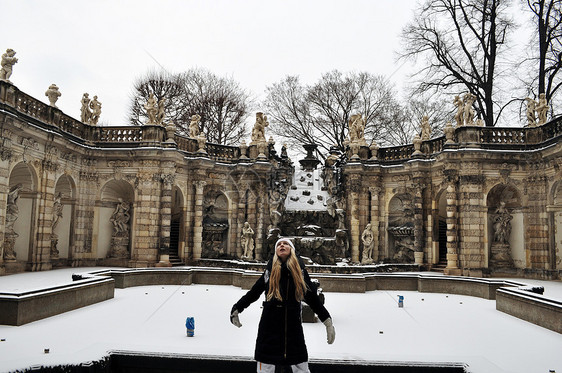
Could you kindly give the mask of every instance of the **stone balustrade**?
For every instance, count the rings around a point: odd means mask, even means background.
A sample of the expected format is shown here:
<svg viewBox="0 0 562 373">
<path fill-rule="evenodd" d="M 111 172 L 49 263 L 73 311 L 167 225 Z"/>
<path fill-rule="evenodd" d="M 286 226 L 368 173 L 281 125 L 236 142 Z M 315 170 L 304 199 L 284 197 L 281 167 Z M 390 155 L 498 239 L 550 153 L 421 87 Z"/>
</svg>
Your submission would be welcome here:
<svg viewBox="0 0 562 373">
<path fill-rule="evenodd" d="M 421 154 L 414 154 L 414 144 L 379 148 L 376 159 L 372 158 L 371 150 L 367 147 L 361 147 L 359 154 L 361 160 L 369 160 L 384 163 L 393 163 L 414 158 L 429 158 L 447 148 L 468 148 L 525 150 L 542 147 L 556 141 L 562 134 L 562 117 L 558 117 L 541 126 L 535 127 L 490 127 L 464 126 L 456 128 L 454 133 L 453 144 L 446 145 L 444 136 L 421 142 Z M 65 114 L 58 109 L 42 102 L 22 92 L 16 87 L 4 81 L 0 81 L 0 110 L 15 111 L 28 117 L 39 126 L 55 128 L 81 141 L 101 147 L 138 147 L 162 143 L 167 140 L 165 127 L 156 125 L 134 126 L 115 126 L 101 127 L 85 124 Z M 241 156 L 240 147 L 206 143 L 205 148 L 207 157 L 216 161 L 237 162 Z M 176 134 L 174 140 L 178 149 L 192 156 L 199 156 L 197 140 Z"/>
</svg>

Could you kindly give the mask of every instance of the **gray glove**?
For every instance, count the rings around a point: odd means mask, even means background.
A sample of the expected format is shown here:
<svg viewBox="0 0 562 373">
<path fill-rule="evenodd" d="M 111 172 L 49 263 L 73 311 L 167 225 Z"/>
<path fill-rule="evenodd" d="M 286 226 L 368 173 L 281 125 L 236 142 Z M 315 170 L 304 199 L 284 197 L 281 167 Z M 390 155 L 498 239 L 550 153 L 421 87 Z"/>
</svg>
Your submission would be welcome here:
<svg viewBox="0 0 562 373">
<path fill-rule="evenodd" d="M 230 320 L 232 324 L 239 328 L 242 326 L 239 319 L 239 314 L 238 310 L 234 307 L 233 308 L 230 315 Z"/>
<path fill-rule="evenodd" d="M 332 320 L 330 317 L 323 322 L 324 326 L 325 324 L 327 335 L 327 342 L 328 344 L 332 344 L 334 342 L 335 338 L 335 329 L 333 325 Z"/>
</svg>

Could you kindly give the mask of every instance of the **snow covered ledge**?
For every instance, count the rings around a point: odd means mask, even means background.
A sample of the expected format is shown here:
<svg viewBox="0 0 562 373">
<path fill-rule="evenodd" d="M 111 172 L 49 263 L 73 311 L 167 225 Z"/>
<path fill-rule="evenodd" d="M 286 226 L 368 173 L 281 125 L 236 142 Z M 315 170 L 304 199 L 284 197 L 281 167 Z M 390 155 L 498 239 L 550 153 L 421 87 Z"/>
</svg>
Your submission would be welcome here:
<svg viewBox="0 0 562 373">
<path fill-rule="evenodd" d="M 18 326 L 45 318 L 53 316 L 79 308 L 97 303 L 114 297 L 114 281 L 111 277 L 92 276 L 85 277 L 68 284 L 21 292 L 0 292 L 0 325 L 11 325 Z"/>
</svg>

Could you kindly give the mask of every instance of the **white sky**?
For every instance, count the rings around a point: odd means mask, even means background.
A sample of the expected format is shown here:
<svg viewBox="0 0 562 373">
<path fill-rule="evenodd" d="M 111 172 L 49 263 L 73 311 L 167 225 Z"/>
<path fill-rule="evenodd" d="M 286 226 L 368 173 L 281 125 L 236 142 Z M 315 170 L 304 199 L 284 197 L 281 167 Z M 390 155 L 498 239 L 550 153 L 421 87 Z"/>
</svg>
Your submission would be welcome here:
<svg viewBox="0 0 562 373">
<path fill-rule="evenodd" d="M 193 67 L 203 67 L 219 75 L 232 77 L 257 96 L 262 94 L 266 86 L 278 81 L 288 74 L 297 74 L 306 83 L 316 82 L 321 74 L 333 69 L 363 71 L 390 76 L 397 84 L 402 81 L 407 68 L 394 61 L 401 29 L 412 17 L 415 0 L 283 0 L 170 0 L 158 1 L 132 0 L 62 1 L 21 0 L 2 2 L 0 29 L 0 54 L 8 48 L 14 49 L 19 62 L 14 66 L 11 81 L 20 89 L 48 104 L 44 93 L 50 84 L 57 83 L 62 94 L 56 106 L 74 118 L 80 118 L 80 100 L 84 92 L 98 96 L 103 105 L 100 125 L 125 125 L 133 80 L 149 70 L 162 67 L 171 72 L 181 72 Z"/>
<path fill-rule="evenodd" d="M 336 330 L 335 344 L 327 345 L 325 327 L 320 323 L 303 325 L 310 359 L 422 362 L 467 362 L 469 373 L 518 373 L 562 371 L 562 338 L 560 334 L 495 310 L 495 301 L 460 295 L 378 290 L 362 294 L 326 293 L 326 306 L 332 316 Z M 261 299 L 253 304 L 239 316 L 243 326 L 239 329 L 230 324 L 228 315 L 232 306 L 246 291 L 233 286 L 192 285 L 186 286 L 168 285 L 164 286 L 143 286 L 115 290 L 115 298 L 18 327 L 0 325 L 0 368 L 0 372 L 24 368 L 34 365 L 76 364 L 101 358 L 110 350 L 126 350 L 152 353 L 193 354 L 252 357 L 260 314 Z M 102 268 L 68 268 L 38 273 L 23 273 L 0 277 L 0 291 L 19 291 L 71 282 L 71 274 Z M 558 281 L 545 281 L 514 279 L 519 282 L 545 286 L 545 297 L 562 300 L 562 283 Z M 195 317 L 195 338 L 186 338 L 185 321 L 186 316 Z M 397 295 L 404 295 L 404 308 L 397 308 Z M 44 353 L 45 348 L 51 349 L 49 354 Z"/>
</svg>

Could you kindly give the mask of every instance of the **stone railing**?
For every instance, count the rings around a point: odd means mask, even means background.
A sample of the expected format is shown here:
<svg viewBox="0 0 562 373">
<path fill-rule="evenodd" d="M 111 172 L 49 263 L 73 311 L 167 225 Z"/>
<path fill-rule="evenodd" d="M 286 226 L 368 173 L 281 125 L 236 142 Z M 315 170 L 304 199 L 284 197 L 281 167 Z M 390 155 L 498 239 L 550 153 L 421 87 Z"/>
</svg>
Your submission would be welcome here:
<svg viewBox="0 0 562 373">
<path fill-rule="evenodd" d="M 455 149 L 470 148 L 526 150 L 542 147 L 558 141 L 562 134 L 562 117 L 558 117 L 541 126 L 535 127 L 489 127 L 463 126 L 455 129 L 451 141 L 447 145 L 445 135 L 421 143 L 420 152 L 415 153 L 414 144 L 409 144 L 400 146 L 379 148 L 375 159 L 372 153 L 368 147 L 362 147 L 359 154 L 361 159 L 385 163 L 395 163 L 414 158 L 430 158 L 448 148 Z M 32 123 L 50 130 L 56 129 L 73 137 L 77 141 L 102 147 L 132 147 L 155 146 L 167 140 L 166 129 L 159 125 L 104 127 L 87 125 L 65 114 L 58 109 L 44 103 L 22 92 L 16 86 L 0 80 L 0 108 L 27 117 Z M 241 156 L 240 147 L 206 143 L 205 148 L 206 154 L 198 152 L 199 148 L 196 140 L 175 133 L 174 140 L 177 148 L 191 156 L 205 156 L 216 161 L 237 162 Z"/>
</svg>

